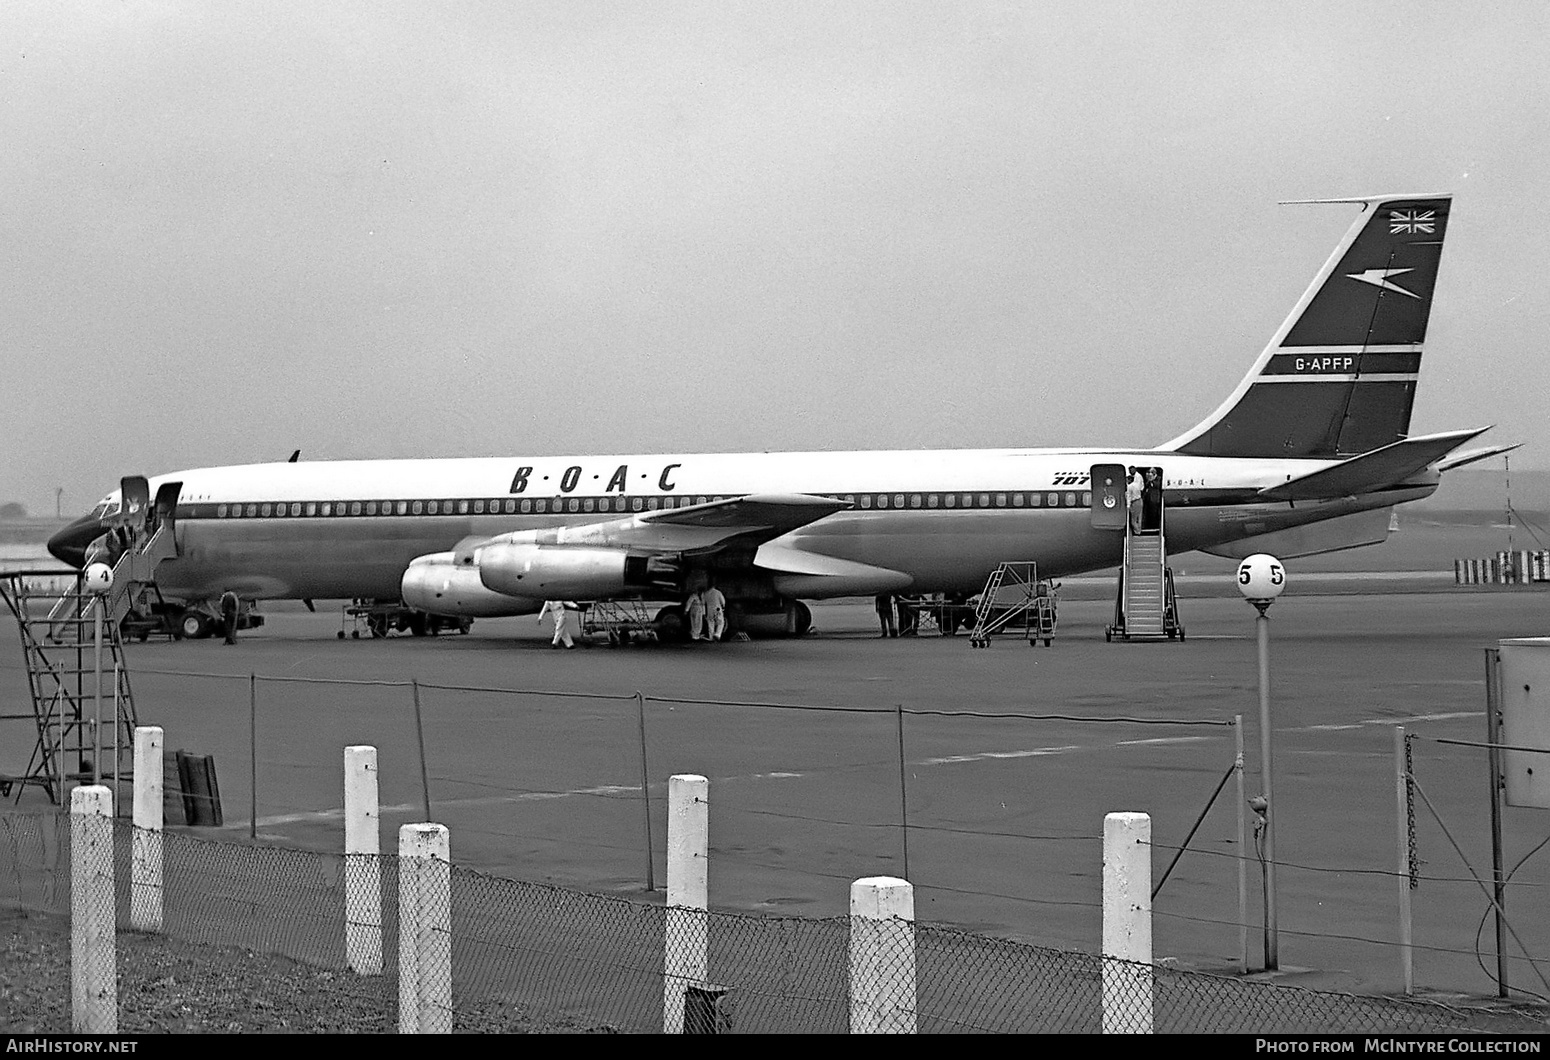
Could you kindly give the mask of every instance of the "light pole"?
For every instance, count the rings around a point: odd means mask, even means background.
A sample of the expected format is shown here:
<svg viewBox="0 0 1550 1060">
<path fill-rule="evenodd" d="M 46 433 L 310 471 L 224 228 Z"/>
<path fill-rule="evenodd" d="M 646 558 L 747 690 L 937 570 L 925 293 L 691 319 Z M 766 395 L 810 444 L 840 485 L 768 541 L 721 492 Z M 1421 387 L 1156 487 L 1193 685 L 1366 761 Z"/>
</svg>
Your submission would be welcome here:
<svg viewBox="0 0 1550 1060">
<path fill-rule="evenodd" d="M 1278 969 L 1278 933 L 1276 901 L 1273 815 L 1275 808 L 1272 792 L 1273 778 L 1272 728 L 1270 706 L 1269 639 L 1268 608 L 1284 589 L 1286 580 L 1285 568 L 1274 556 L 1256 553 L 1239 564 L 1237 582 L 1240 592 L 1257 610 L 1256 628 L 1257 632 L 1259 688 L 1259 717 L 1263 795 L 1250 803 L 1259 818 L 1258 827 L 1261 832 L 1260 852 L 1262 861 L 1265 912 L 1264 929 L 1264 962 L 1266 972 Z"/>
<path fill-rule="evenodd" d="M 102 645 L 104 614 L 107 605 L 108 595 L 113 583 L 113 571 L 106 563 L 92 563 L 84 571 L 84 588 L 90 594 L 94 617 L 95 695 L 95 713 L 93 721 L 93 735 L 92 784 L 100 784 L 101 776 L 100 762 L 101 752 L 101 739 L 100 728 L 102 708 Z"/>
</svg>

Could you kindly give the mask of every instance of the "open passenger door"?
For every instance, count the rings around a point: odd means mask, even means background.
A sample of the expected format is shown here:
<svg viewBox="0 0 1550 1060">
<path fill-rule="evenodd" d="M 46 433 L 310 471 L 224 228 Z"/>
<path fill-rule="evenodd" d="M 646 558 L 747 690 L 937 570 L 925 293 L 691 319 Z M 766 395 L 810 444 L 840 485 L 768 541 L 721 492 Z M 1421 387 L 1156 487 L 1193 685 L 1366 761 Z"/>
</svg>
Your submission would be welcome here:
<svg viewBox="0 0 1550 1060">
<path fill-rule="evenodd" d="M 1123 464 L 1096 464 L 1091 466 L 1091 503 L 1090 512 L 1091 524 L 1095 529 L 1124 531 L 1127 524 L 1126 498 L 1127 470 Z"/>
</svg>

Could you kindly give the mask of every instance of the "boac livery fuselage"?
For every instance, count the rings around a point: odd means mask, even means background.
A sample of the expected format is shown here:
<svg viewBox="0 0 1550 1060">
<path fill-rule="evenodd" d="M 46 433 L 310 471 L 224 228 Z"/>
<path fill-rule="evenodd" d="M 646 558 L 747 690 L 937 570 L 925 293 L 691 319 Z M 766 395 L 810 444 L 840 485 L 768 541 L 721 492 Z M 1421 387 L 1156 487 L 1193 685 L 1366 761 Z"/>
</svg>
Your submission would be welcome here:
<svg viewBox="0 0 1550 1060">
<path fill-rule="evenodd" d="M 1130 467 L 1161 468 L 1169 553 L 1201 549 L 1230 556 L 1270 550 L 1286 557 L 1382 541 L 1393 506 L 1431 494 L 1445 470 L 1507 449 L 1501 446 L 1453 454 L 1485 428 L 1411 437 L 1409 424 L 1451 197 L 1423 195 L 1360 198 L 1361 214 L 1238 387 L 1209 418 L 1179 437 L 1153 449 L 1029 449 L 575 456 L 270 463 L 186 470 L 152 478 L 144 495 L 174 482 L 176 555 L 161 562 L 154 579 L 161 595 L 198 604 L 232 591 L 245 599 L 401 599 L 405 606 L 434 615 L 469 617 L 533 613 L 545 598 L 674 600 L 711 578 L 744 613 L 784 613 L 793 631 L 807 625 L 800 600 L 890 592 L 972 594 L 999 561 L 1033 559 L 1047 578 L 1118 564 L 1125 539 L 1103 515 Z M 50 543 L 53 554 L 75 564 L 132 503 L 120 489 Z"/>
</svg>

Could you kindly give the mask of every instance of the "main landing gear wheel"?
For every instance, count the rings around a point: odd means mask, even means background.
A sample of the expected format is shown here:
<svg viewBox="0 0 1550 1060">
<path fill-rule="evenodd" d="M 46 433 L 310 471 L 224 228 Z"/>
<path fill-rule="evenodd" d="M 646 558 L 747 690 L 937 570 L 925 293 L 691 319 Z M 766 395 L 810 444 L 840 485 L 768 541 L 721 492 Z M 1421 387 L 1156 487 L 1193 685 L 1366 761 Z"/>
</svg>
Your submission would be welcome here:
<svg viewBox="0 0 1550 1060">
<path fill-rule="evenodd" d="M 178 631 L 183 639 L 202 639 L 210 635 L 212 624 L 210 618 L 199 611 L 185 611 L 179 620 Z"/>
<path fill-rule="evenodd" d="M 660 609 L 653 621 L 659 641 L 686 641 L 688 637 L 688 628 L 687 619 L 683 608 L 679 606 L 670 606 Z"/>
</svg>

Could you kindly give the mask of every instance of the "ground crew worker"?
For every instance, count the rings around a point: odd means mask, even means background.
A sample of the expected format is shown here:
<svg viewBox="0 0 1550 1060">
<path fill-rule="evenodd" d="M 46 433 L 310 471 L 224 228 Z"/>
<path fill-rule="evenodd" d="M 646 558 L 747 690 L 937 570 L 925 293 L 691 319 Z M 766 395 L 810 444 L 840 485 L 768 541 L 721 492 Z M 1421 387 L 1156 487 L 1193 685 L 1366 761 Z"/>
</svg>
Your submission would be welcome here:
<svg viewBox="0 0 1550 1060">
<path fill-rule="evenodd" d="M 575 645 L 567 627 L 567 609 L 574 609 L 576 605 L 560 600 L 546 600 L 540 612 L 538 622 L 542 623 L 546 615 L 552 616 L 554 627 L 551 648 L 559 649 L 562 644 L 567 649 L 574 649 Z"/>
<path fill-rule="evenodd" d="M 875 606 L 881 627 L 880 638 L 896 637 L 898 633 L 895 618 L 895 609 L 892 596 L 885 593 L 876 595 Z"/>
<path fill-rule="evenodd" d="M 239 619 L 240 603 L 236 594 L 229 590 L 222 594 L 220 601 L 221 621 L 224 643 L 229 645 L 236 644 L 236 633 Z"/>
<path fill-rule="evenodd" d="M 705 599 L 702 591 L 696 589 L 690 593 L 685 605 L 689 628 L 689 638 L 696 641 L 701 639 L 705 619 L 706 607 Z"/>
<path fill-rule="evenodd" d="M 726 631 L 726 601 L 722 592 L 711 583 L 704 592 L 702 597 L 708 623 L 708 639 L 713 642 L 721 641 Z"/>
</svg>

